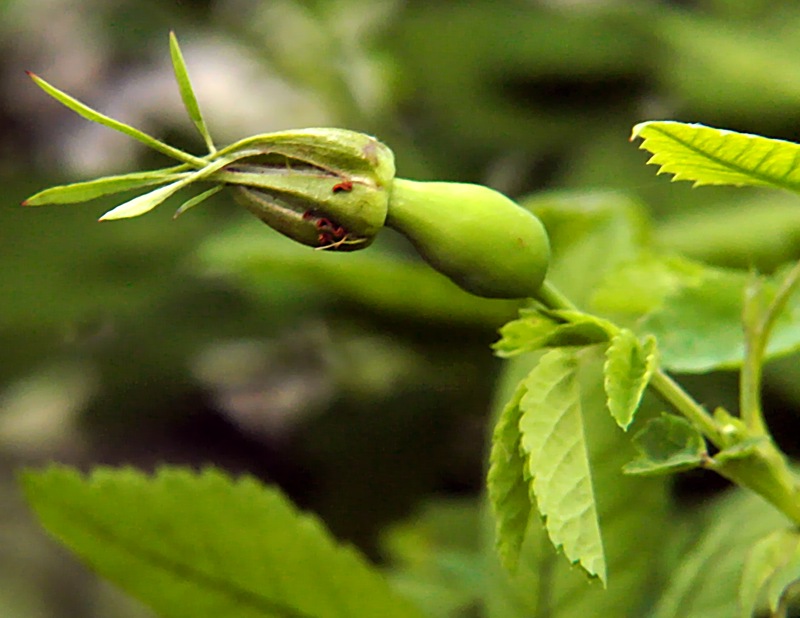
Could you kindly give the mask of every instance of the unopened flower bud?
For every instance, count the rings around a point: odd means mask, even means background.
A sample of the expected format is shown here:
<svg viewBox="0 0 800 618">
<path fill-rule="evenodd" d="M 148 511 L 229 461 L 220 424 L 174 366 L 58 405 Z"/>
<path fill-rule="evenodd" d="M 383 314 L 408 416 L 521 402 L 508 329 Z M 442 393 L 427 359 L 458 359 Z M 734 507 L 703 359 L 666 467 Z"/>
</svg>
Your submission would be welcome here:
<svg viewBox="0 0 800 618">
<path fill-rule="evenodd" d="M 308 129 L 263 135 L 239 144 L 237 148 L 256 153 L 230 166 L 217 178 L 231 184 L 237 200 L 273 229 L 303 244 L 318 248 L 345 251 L 357 250 L 368 246 L 383 226 L 387 215 L 389 192 L 394 175 L 394 158 L 390 149 L 369 135 L 341 129 Z"/>
</svg>

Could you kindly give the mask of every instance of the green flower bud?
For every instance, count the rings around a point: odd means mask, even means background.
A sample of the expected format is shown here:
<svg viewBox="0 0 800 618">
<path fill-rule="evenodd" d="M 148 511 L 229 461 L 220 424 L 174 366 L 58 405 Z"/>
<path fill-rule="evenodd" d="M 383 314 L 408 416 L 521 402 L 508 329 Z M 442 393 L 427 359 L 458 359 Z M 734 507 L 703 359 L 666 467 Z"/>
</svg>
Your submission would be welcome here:
<svg viewBox="0 0 800 618">
<path fill-rule="evenodd" d="M 303 244 L 322 249 L 345 251 L 357 250 L 368 246 L 383 226 L 387 215 L 389 190 L 394 176 L 394 158 L 391 150 L 375 139 L 362 133 L 339 129 L 308 129 L 262 135 L 237 143 L 235 151 L 257 152 L 229 166 L 214 178 L 231 184 L 236 200 L 275 230 Z"/>
<path fill-rule="evenodd" d="M 547 234 L 539 219 L 500 193 L 481 185 L 441 182 L 419 182 L 395 178 L 392 188 L 386 225 L 407 236 L 425 260 L 464 289 L 478 296 L 494 298 L 521 298 L 535 296 L 544 281 L 551 251 Z"/>
</svg>

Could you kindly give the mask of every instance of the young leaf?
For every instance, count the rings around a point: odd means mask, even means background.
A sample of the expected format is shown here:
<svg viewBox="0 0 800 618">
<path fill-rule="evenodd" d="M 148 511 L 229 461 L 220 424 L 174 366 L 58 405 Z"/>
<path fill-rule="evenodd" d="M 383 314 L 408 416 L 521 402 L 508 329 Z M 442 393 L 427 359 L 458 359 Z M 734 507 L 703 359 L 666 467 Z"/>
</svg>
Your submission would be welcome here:
<svg viewBox="0 0 800 618">
<path fill-rule="evenodd" d="M 590 574 L 606 583 L 606 564 L 599 527 L 581 413 L 580 392 L 577 374 L 577 359 L 575 349 L 559 348 L 546 353 L 524 381 L 527 391 L 519 403 L 522 414 L 519 425 L 522 449 L 528 459 L 527 463 L 531 494 L 544 518 L 549 537 L 556 548 L 561 547 L 568 560 L 579 563 Z"/>
<path fill-rule="evenodd" d="M 500 329 L 501 339 L 493 347 L 499 357 L 508 358 L 524 353 L 535 351 L 545 347 L 584 346 L 607 341 L 616 328 L 613 324 L 596 316 L 574 311 L 526 311 L 521 318 L 508 323 Z M 559 320 L 569 320 L 564 323 Z"/>
<path fill-rule="evenodd" d="M 111 176 L 93 180 L 52 187 L 35 194 L 23 202 L 23 206 L 35 206 L 55 204 L 64 204 L 84 202 L 107 195 L 162 184 L 176 180 L 184 176 L 180 173 L 189 168 L 185 165 L 165 169 Z"/>
<path fill-rule="evenodd" d="M 88 478 L 66 467 L 52 467 L 42 472 L 27 472 L 21 477 L 26 497 L 47 530 L 76 553 L 97 572 L 109 578 L 163 616 L 171 618 L 224 616 L 228 618 L 282 617 L 299 618 L 346 616 L 420 618 L 420 613 L 406 601 L 392 593 L 384 579 L 354 550 L 340 547 L 316 519 L 299 513 L 277 490 L 268 488 L 251 478 L 233 480 L 221 471 L 210 469 L 197 474 L 181 468 L 163 468 L 153 478 L 131 469 L 97 468 Z"/>
<path fill-rule="evenodd" d="M 524 353 L 534 351 L 544 346 L 549 337 L 559 326 L 558 322 L 537 311 L 526 312 L 521 318 L 507 323 L 500 330 L 501 339 L 492 346 L 498 356 L 508 358 Z"/>
<path fill-rule="evenodd" d="M 762 186 L 800 192 L 800 166 L 796 165 L 800 157 L 800 145 L 787 141 L 718 129 L 697 124 L 688 124 L 670 121 L 651 121 L 638 124 L 633 128 L 631 139 L 644 138 L 640 147 L 653 153 L 648 163 L 660 166 L 659 173 L 671 173 L 675 180 L 685 180 L 694 181 L 695 185 L 713 185 Z"/>
<path fill-rule="evenodd" d="M 661 417 L 650 421 L 633 438 L 634 445 L 639 453 L 639 457 L 622 468 L 626 474 L 650 475 L 669 474 L 702 466 L 708 459 L 704 438 L 695 427 L 684 418 L 669 414 L 663 413 Z"/>
<path fill-rule="evenodd" d="M 800 577 L 800 535 L 794 528 L 775 531 L 757 541 L 748 554 L 744 565 L 739 592 L 740 618 L 751 618 L 764 600 L 768 601 L 770 609 L 774 612 L 785 589 Z"/>
<path fill-rule="evenodd" d="M 627 430 L 632 420 L 651 377 L 657 366 L 656 339 L 649 335 L 642 344 L 630 330 L 622 329 L 614 337 L 606 353 L 607 358 L 604 368 L 604 383 L 609 411 L 622 429 Z"/>
<path fill-rule="evenodd" d="M 205 165 L 206 161 L 168 145 L 145 133 L 128 125 L 111 118 L 89 107 L 67 94 L 51 85 L 43 79 L 30 72 L 28 74 L 35 83 L 49 95 L 71 110 L 90 121 L 97 123 L 127 135 L 149 147 L 170 157 L 191 165 L 195 167 Z"/>
<path fill-rule="evenodd" d="M 170 51 L 176 79 L 184 105 L 192 121 L 195 125 L 205 142 L 210 154 L 214 154 L 216 150 L 200 110 L 188 73 L 176 36 L 174 32 L 170 32 Z"/>
<path fill-rule="evenodd" d="M 518 386 L 512 397 L 504 407 L 493 432 L 487 483 L 489 499 L 494 511 L 496 522 L 496 547 L 502 563 L 508 569 L 513 571 L 517 566 L 519 554 L 526 531 L 531 510 L 531 504 L 525 474 L 525 460 L 521 451 L 521 436 L 519 425 L 521 416 L 520 403 L 526 391 L 524 380 Z"/>
</svg>

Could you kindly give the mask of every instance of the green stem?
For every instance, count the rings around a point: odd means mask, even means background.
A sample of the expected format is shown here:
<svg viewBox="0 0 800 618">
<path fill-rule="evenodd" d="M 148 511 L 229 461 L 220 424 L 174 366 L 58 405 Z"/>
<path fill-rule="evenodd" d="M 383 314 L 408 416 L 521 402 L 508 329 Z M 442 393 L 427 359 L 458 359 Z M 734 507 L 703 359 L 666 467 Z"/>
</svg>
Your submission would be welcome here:
<svg viewBox="0 0 800 618">
<path fill-rule="evenodd" d="M 745 300 L 745 317 L 746 336 L 745 340 L 746 352 L 741 374 L 740 401 L 740 412 L 743 422 L 754 435 L 770 435 L 764 420 L 760 397 L 764 360 L 769 340 L 778 319 L 783 312 L 788 302 L 800 284 L 800 260 L 784 278 L 775 296 L 765 311 L 759 302 L 763 297 L 760 280 L 756 289 L 752 286 L 748 288 L 748 296 Z"/>
</svg>

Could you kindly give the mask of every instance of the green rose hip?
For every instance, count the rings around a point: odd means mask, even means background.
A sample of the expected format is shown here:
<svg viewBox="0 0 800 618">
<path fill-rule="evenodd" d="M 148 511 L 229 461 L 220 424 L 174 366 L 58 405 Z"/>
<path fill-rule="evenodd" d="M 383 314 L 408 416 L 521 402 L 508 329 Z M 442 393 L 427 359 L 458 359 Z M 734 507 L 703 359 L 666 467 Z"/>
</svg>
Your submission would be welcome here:
<svg viewBox="0 0 800 618">
<path fill-rule="evenodd" d="M 550 248 L 547 233 L 538 218 L 502 194 L 481 185 L 443 182 L 419 182 L 395 178 L 392 188 L 386 225 L 406 235 L 428 263 L 467 291 L 479 296 L 495 298 L 519 298 L 535 296 L 544 281 L 550 257 Z"/>
</svg>

